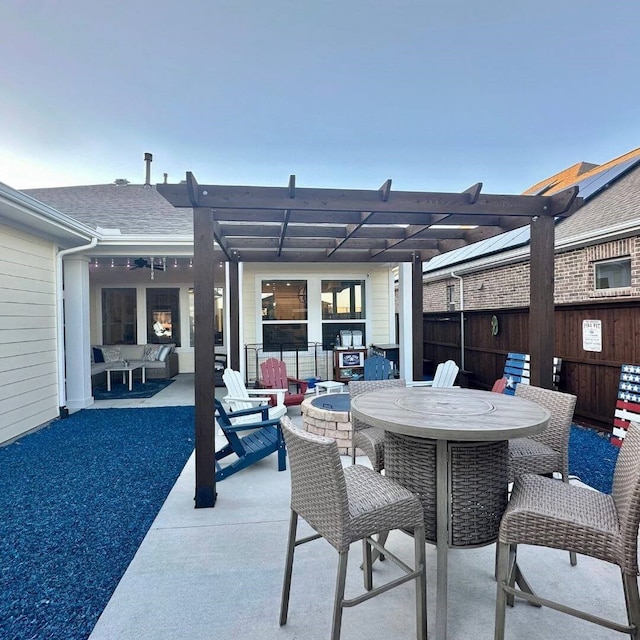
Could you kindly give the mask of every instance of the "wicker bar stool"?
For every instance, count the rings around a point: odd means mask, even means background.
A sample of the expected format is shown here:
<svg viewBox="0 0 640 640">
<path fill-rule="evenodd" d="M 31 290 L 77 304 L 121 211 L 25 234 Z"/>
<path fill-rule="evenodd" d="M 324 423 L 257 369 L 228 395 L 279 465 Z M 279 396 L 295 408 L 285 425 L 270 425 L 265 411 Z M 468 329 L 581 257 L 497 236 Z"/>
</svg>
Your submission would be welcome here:
<svg viewBox="0 0 640 640">
<path fill-rule="evenodd" d="M 339 640 L 343 608 L 353 606 L 410 580 L 416 580 L 416 614 L 417 636 L 418 640 L 426 640 L 427 626 L 424 516 L 420 502 L 411 492 L 367 467 L 355 465 L 343 469 L 336 440 L 298 430 L 285 415 L 281 423 L 289 454 L 291 473 L 291 515 L 280 614 L 280 626 L 286 624 L 287 618 L 295 547 L 323 536 L 339 553 L 338 573 L 334 603 L 331 640 Z M 379 531 L 405 529 L 414 533 L 415 565 L 413 569 L 376 542 L 371 536 Z M 344 597 L 349 546 L 358 540 L 363 540 L 364 593 L 350 599 Z M 372 547 L 381 552 L 404 571 L 403 575 L 373 589 L 372 577 Z M 317 533 L 304 538 L 296 539 L 298 516 L 305 519 Z"/>
<path fill-rule="evenodd" d="M 509 443 L 509 481 L 524 473 L 534 473 L 542 475 L 550 475 L 554 472 L 560 473 L 564 482 L 568 482 L 568 445 L 571 426 L 577 397 L 574 395 L 528 385 L 519 384 L 516 388 L 515 395 L 531 401 L 549 410 L 552 416 L 547 427 L 541 433 L 525 438 L 512 439 Z"/>
<path fill-rule="evenodd" d="M 356 456 L 356 449 L 360 448 L 370 460 L 375 471 L 380 472 L 384 467 L 384 445 L 385 433 L 383 429 L 371 426 L 352 416 L 352 463 L 355 464 Z M 392 387 L 406 387 L 406 379 L 386 379 L 379 380 L 350 381 L 348 386 L 350 397 L 353 398 L 365 392 Z"/>
<path fill-rule="evenodd" d="M 525 438 L 509 440 L 509 482 L 513 482 L 516 477 L 525 473 L 531 473 L 550 476 L 555 472 L 559 472 L 565 484 L 569 482 L 568 465 L 568 449 L 571 426 L 577 398 L 573 395 L 529 385 L 517 384 L 515 395 L 531 401 L 549 410 L 551 414 L 549 424 L 541 433 Z M 577 565 L 576 553 L 570 552 L 570 564 Z"/>
<path fill-rule="evenodd" d="M 640 637 L 640 599 L 637 580 L 638 572 L 637 552 L 640 517 L 640 425 L 632 422 L 621 448 L 615 468 L 612 495 L 606 494 L 582 487 L 570 485 L 537 475 L 525 474 L 516 479 L 510 501 L 501 522 L 498 549 L 498 580 L 495 625 L 495 640 L 503 640 L 505 631 L 505 613 L 507 601 L 515 596 L 521 597 L 534 604 L 548 607 L 608 628 L 628 634 L 635 639 Z M 629 624 L 621 624 L 514 588 L 517 544 L 528 544 L 567 550 L 587 555 L 620 566 Z"/>
</svg>

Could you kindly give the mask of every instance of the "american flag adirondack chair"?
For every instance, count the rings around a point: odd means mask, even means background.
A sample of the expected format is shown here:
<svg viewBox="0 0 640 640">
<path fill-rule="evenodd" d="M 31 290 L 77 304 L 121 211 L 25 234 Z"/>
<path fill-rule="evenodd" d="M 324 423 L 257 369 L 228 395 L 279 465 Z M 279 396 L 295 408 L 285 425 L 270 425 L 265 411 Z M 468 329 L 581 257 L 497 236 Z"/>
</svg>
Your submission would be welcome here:
<svg viewBox="0 0 640 640">
<path fill-rule="evenodd" d="M 530 384 L 530 355 L 521 353 L 513 353 L 509 352 L 507 356 L 503 373 L 503 377 L 507 380 L 503 393 L 510 395 L 514 395 L 517 384 Z M 553 357 L 553 388 L 557 390 L 562 362 L 561 358 Z"/>
<path fill-rule="evenodd" d="M 617 446 L 621 445 L 631 421 L 636 422 L 640 422 L 640 365 L 628 364 L 622 364 L 614 416 L 611 443 Z"/>
</svg>

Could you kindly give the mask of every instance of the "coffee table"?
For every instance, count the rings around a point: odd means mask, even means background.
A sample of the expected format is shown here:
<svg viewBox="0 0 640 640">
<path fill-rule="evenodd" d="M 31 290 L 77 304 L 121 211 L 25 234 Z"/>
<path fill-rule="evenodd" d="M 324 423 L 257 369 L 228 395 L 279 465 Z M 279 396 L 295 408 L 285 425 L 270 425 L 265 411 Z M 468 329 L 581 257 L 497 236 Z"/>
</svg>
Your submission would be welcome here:
<svg viewBox="0 0 640 640">
<path fill-rule="evenodd" d="M 145 365 L 137 363 L 133 364 L 115 363 L 106 370 L 107 378 L 107 391 L 111 391 L 111 372 L 122 372 L 122 383 L 126 385 L 127 379 L 127 372 L 128 374 L 128 390 L 132 392 L 133 380 L 133 371 L 141 369 L 141 378 L 142 384 L 146 384 L 146 369 Z"/>
</svg>

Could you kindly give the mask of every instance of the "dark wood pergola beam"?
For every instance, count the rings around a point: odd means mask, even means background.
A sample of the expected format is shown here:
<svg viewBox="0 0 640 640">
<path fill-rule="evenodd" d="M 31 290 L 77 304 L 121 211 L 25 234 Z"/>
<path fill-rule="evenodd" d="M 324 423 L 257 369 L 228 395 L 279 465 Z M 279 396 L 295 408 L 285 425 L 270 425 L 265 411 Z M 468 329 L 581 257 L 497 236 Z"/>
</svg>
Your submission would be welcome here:
<svg viewBox="0 0 640 640">
<path fill-rule="evenodd" d="M 571 213 L 571 206 L 577 195 L 577 188 L 572 188 L 551 196 L 479 195 L 473 203 L 469 193 L 413 192 L 391 191 L 386 201 L 380 199 L 380 191 L 296 188 L 293 200 L 288 187 L 253 187 L 213 185 L 199 185 L 189 172 L 186 185 L 158 184 L 156 188 L 175 207 L 194 207 L 194 200 L 198 206 L 216 209 L 243 209 L 317 211 L 352 212 L 390 212 L 401 213 L 464 214 L 472 213 L 531 217 L 538 216 L 563 216 Z"/>
<path fill-rule="evenodd" d="M 493 215 L 482 212 L 458 213 L 446 214 L 442 213 L 400 212 L 379 212 L 367 221 L 368 226 L 417 225 L 427 226 L 438 225 L 466 225 L 471 226 L 488 224 L 503 227 L 512 217 L 501 215 Z M 291 208 L 288 222 L 289 226 L 297 225 L 302 227 L 306 225 L 327 226 L 362 225 L 362 212 L 302 210 Z M 279 210 L 227 209 L 216 207 L 216 217 L 222 223 L 250 223 L 258 225 L 272 224 L 281 225 L 284 219 L 284 212 Z M 528 224 L 530 217 L 518 215 L 513 217 L 513 227 Z"/>
<path fill-rule="evenodd" d="M 370 225 L 365 227 L 360 227 L 355 235 L 357 239 L 392 239 L 404 240 L 408 238 L 419 238 L 423 236 L 433 239 L 444 238 L 463 238 L 466 230 L 449 228 L 445 229 L 435 228 L 431 226 L 412 226 L 411 231 L 407 234 L 407 228 L 399 226 L 395 227 L 387 226 Z M 236 238 L 280 238 L 280 228 L 279 224 L 267 225 L 241 225 L 225 223 L 220 224 L 221 233 L 228 239 Z M 318 238 L 326 238 L 337 239 L 346 237 L 347 231 L 345 227 L 316 225 L 313 230 L 313 237 Z M 307 226 L 297 226 L 290 223 L 287 228 L 287 239 L 309 237 L 310 231 Z"/>
</svg>

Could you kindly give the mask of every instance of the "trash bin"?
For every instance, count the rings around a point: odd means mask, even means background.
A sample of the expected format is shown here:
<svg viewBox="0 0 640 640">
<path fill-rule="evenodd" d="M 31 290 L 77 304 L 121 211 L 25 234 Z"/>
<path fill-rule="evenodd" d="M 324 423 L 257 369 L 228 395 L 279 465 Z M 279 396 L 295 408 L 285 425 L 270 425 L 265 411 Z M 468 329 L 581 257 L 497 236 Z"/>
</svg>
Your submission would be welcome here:
<svg viewBox="0 0 640 640">
<path fill-rule="evenodd" d="M 341 330 L 340 333 L 340 341 L 342 346 L 345 347 L 351 347 L 352 345 L 352 331 L 348 330 Z"/>
</svg>

